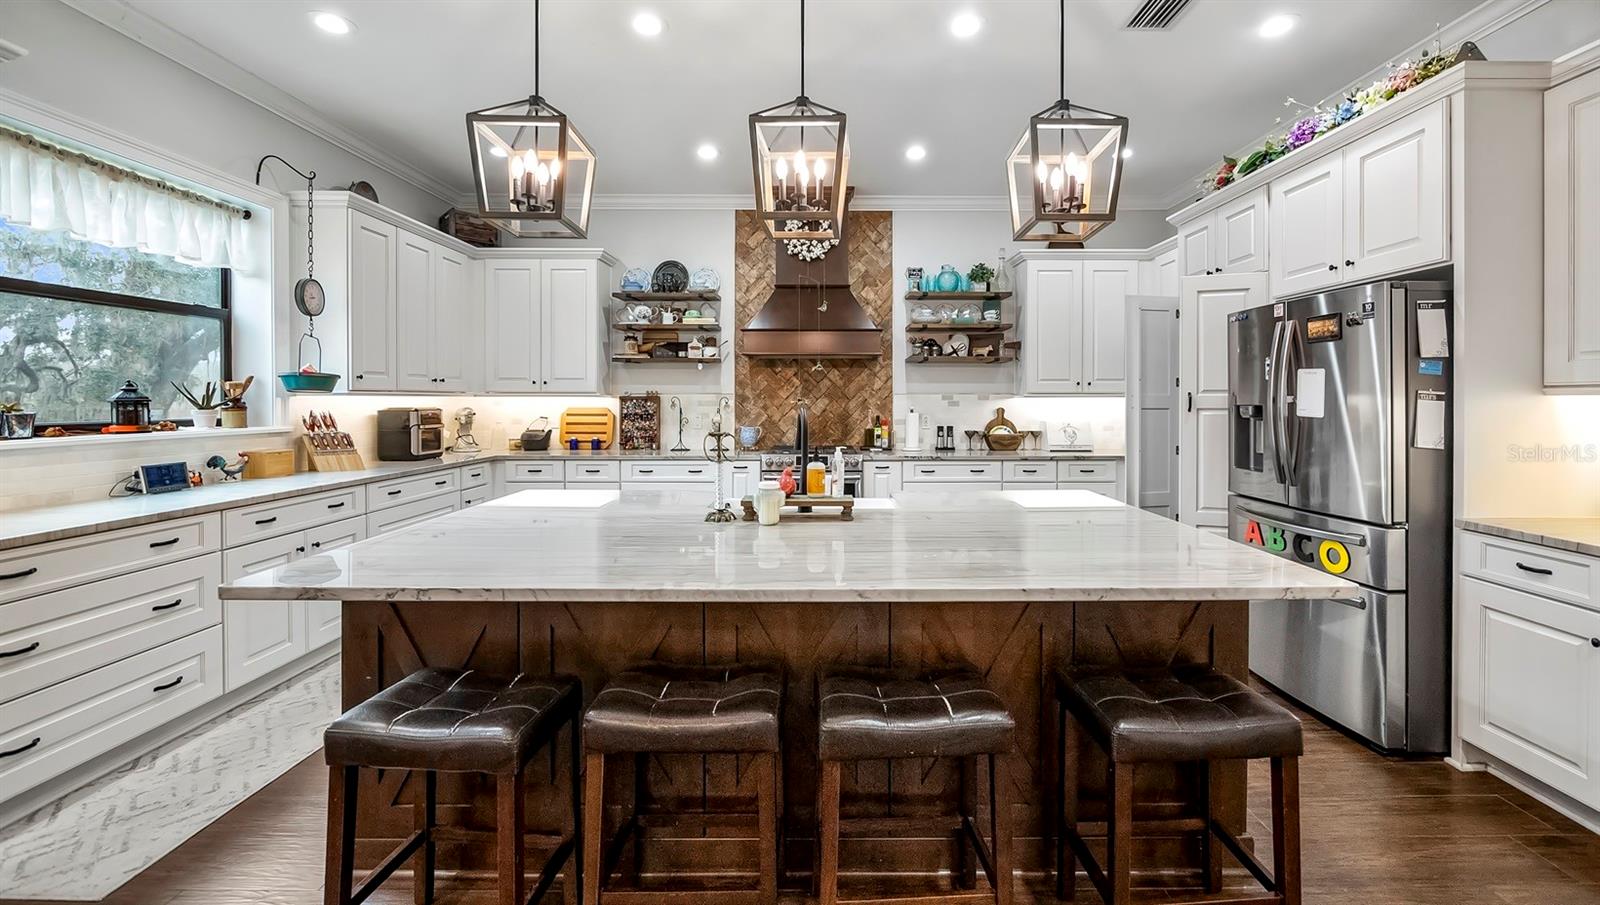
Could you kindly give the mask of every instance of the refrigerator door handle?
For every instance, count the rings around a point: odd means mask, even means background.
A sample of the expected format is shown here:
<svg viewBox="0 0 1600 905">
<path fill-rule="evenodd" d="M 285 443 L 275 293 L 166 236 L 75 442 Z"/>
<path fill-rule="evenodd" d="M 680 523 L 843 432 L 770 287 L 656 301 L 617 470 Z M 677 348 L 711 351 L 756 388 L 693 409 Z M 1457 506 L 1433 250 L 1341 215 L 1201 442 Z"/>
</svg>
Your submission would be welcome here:
<svg viewBox="0 0 1600 905">
<path fill-rule="evenodd" d="M 1280 320 L 1275 323 L 1269 354 L 1269 364 L 1266 376 L 1270 391 L 1266 394 L 1268 423 L 1272 432 L 1271 443 L 1275 477 L 1278 484 L 1286 484 L 1284 461 L 1280 448 L 1281 433 L 1278 422 L 1279 406 L 1277 400 L 1279 357 L 1278 352 L 1284 329 L 1284 322 Z"/>
<path fill-rule="evenodd" d="M 1369 540 L 1363 535 L 1316 528 L 1290 522 L 1280 517 L 1261 513 L 1243 506 L 1236 506 L 1237 511 L 1255 518 L 1265 520 L 1298 533 L 1329 540 L 1333 540 L 1356 546 L 1367 546 Z"/>
<path fill-rule="evenodd" d="M 1292 394 L 1298 398 L 1297 378 L 1299 369 L 1305 362 L 1305 354 L 1297 321 L 1289 321 L 1285 332 L 1284 343 L 1284 389 L 1285 401 Z M 1284 437 L 1287 483 L 1295 483 L 1301 448 L 1298 437 L 1300 430 L 1299 422 L 1289 419 L 1286 404 L 1284 410 Z"/>
</svg>

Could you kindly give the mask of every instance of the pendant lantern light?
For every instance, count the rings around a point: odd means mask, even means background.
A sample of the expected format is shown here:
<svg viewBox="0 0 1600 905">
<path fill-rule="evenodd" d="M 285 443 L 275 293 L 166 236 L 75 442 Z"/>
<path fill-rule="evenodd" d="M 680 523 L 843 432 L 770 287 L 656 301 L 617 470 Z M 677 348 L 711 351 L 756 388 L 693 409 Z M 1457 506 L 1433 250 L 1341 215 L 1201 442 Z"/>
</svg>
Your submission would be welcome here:
<svg viewBox="0 0 1600 905">
<path fill-rule="evenodd" d="M 1128 127 L 1128 118 L 1076 105 L 1066 98 L 1066 53 L 1065 0 L 1060 0 L 1060 99 L 1054 105 L 1034 115 L 1007 159 L 1007 175 L 1015 241 L 1045 241 L 1061 247 L 1080 247 L 1083 241 L 1115 220 Z"/>
<path fill-rule="evenodd" d="M 466 117 L 478 210 L 484 217 L 517 237 L 586 238 L 597 161 L 593 150 L 563 112 L 546 102 L 540 93 L 539 68 L 539 0 L 534 0 L 534 92 L 528 98 L 469 113 Z"/>
<path fill-rule="evenodd" d="M 805 0 L 800 0 L 800 94 L 792 100 L 749 116 L 756 210 L 770 235 L 776 239 L 837 240 L 842 237 L 846 204 L 850 153 L 844 113 L 815 102 L 805 94 Z"/>
</svg>

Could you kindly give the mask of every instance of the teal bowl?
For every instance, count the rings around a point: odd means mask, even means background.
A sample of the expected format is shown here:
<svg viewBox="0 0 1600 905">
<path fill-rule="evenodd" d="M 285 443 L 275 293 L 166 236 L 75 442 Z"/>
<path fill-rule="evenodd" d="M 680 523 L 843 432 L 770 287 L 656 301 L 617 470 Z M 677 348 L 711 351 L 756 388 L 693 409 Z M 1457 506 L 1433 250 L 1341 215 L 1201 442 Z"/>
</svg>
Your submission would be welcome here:
<svg viewBox="0 0 1600 905">
<path fill-rule="evenodd" d="M 311 373 L 293 372 L 278 375 L 280 381 L 287 391 L 293 393 L 331 393 L 340 379 L 340 375 L 315 372 Z"/>
</svg>

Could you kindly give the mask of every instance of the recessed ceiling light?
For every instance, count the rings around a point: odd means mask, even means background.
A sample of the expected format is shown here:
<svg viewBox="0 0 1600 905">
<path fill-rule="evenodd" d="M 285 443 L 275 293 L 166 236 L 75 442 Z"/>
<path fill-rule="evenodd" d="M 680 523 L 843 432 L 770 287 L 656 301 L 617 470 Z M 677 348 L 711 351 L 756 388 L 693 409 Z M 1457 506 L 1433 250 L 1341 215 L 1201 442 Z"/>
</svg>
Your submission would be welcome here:
<svg viewBox="0 0 1600 905">
<path fill-rule="evenodd" d="M 974 13 L 968 12 L 962 12 L 953 17 L 950 22 L 950 31 L 955 37 L 965 39 L 973 37 L 980 31 L 983 23 L 982 19 Z"/>
<path fill-rule="evenodd" d="M 1291 31 L 1296 25 L 1299 19 L 1298 15 L 1288 14 L 1278 14 L 1270 17 L 1263 21 L 1258 29 L 1258 35 L 1263 38 L 1270 39 L 1281 37 Z"/>
<path fill-rule="evenodd" d="M 1133 153 L 1131 147 L 1126 147 L 1122 150 L 1121 155 L 1123 159 L 1127 159 L 1131 157 Z"/>
<path fill-rule="evenodd" d="M 338 35 L 345 35 L 351 33 L 354 29 L 353 23 L 344 17 L 332 12 L 315 12 L 311 15 L 315 26 L 328 33 Z"/>
<path fill-rule="evenodd" d="M 909 161 L 916 162 L 923 160 L 926 156 L 927 152 L 925 147 L 920 144 L 912 144 L 906 148 L 905 155 Z"/>
<path fill-rule="evenodd" d="M 708 143 L 702 143 L 696 150 L 696 154 L 701 160 L 708 161 L 715 160 L 719 155 L 718 149 L 714 144 Z"/>
<path fill-rule="evenodd" d="M 632 27 L 640 36 L 653 37 L 660 35 L 665 27 L 664 21 L 654 13 L 646 11 L 635 15 L 632 20 Z"/>
</svg>

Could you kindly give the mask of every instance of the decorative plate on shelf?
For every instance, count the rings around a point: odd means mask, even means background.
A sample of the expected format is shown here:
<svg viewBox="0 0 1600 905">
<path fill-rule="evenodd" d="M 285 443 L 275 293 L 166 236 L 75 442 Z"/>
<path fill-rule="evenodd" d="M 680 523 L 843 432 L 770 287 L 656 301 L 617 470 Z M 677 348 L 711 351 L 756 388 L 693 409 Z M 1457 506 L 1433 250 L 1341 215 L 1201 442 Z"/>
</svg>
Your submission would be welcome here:
<svg viewBox="0 0 1600 905">
<path fill-rule="evenodd" d="M 622 291 L 647 291 L 650 285 L 651 279 L 651 273 L 644 268 L 636 267 L 627 270 L 623 276 L 621 286 Z"/>
<path fill-rule="evenodd" d="M 968 355 L 970 348 L 970 340 L 965 334 L 954 333 L 943 347 L 943 351 L 946 356 L 957 357 L 964 357 Z"/>
<path fill-rule="evenodd" d="M 651 292 L 684 292 L 688 286 L 688 270 L 680 261 L 668 260 L 657 266 L 651 277 Z"/>
<path fill-rule="evenodd" d="M 690 290 L 699 291 L 716 291 L 720 289 L 720 278 L 714 269 L 707 267 L 700 267 L 690 276 L 688 286 Z"/>
</svg>

